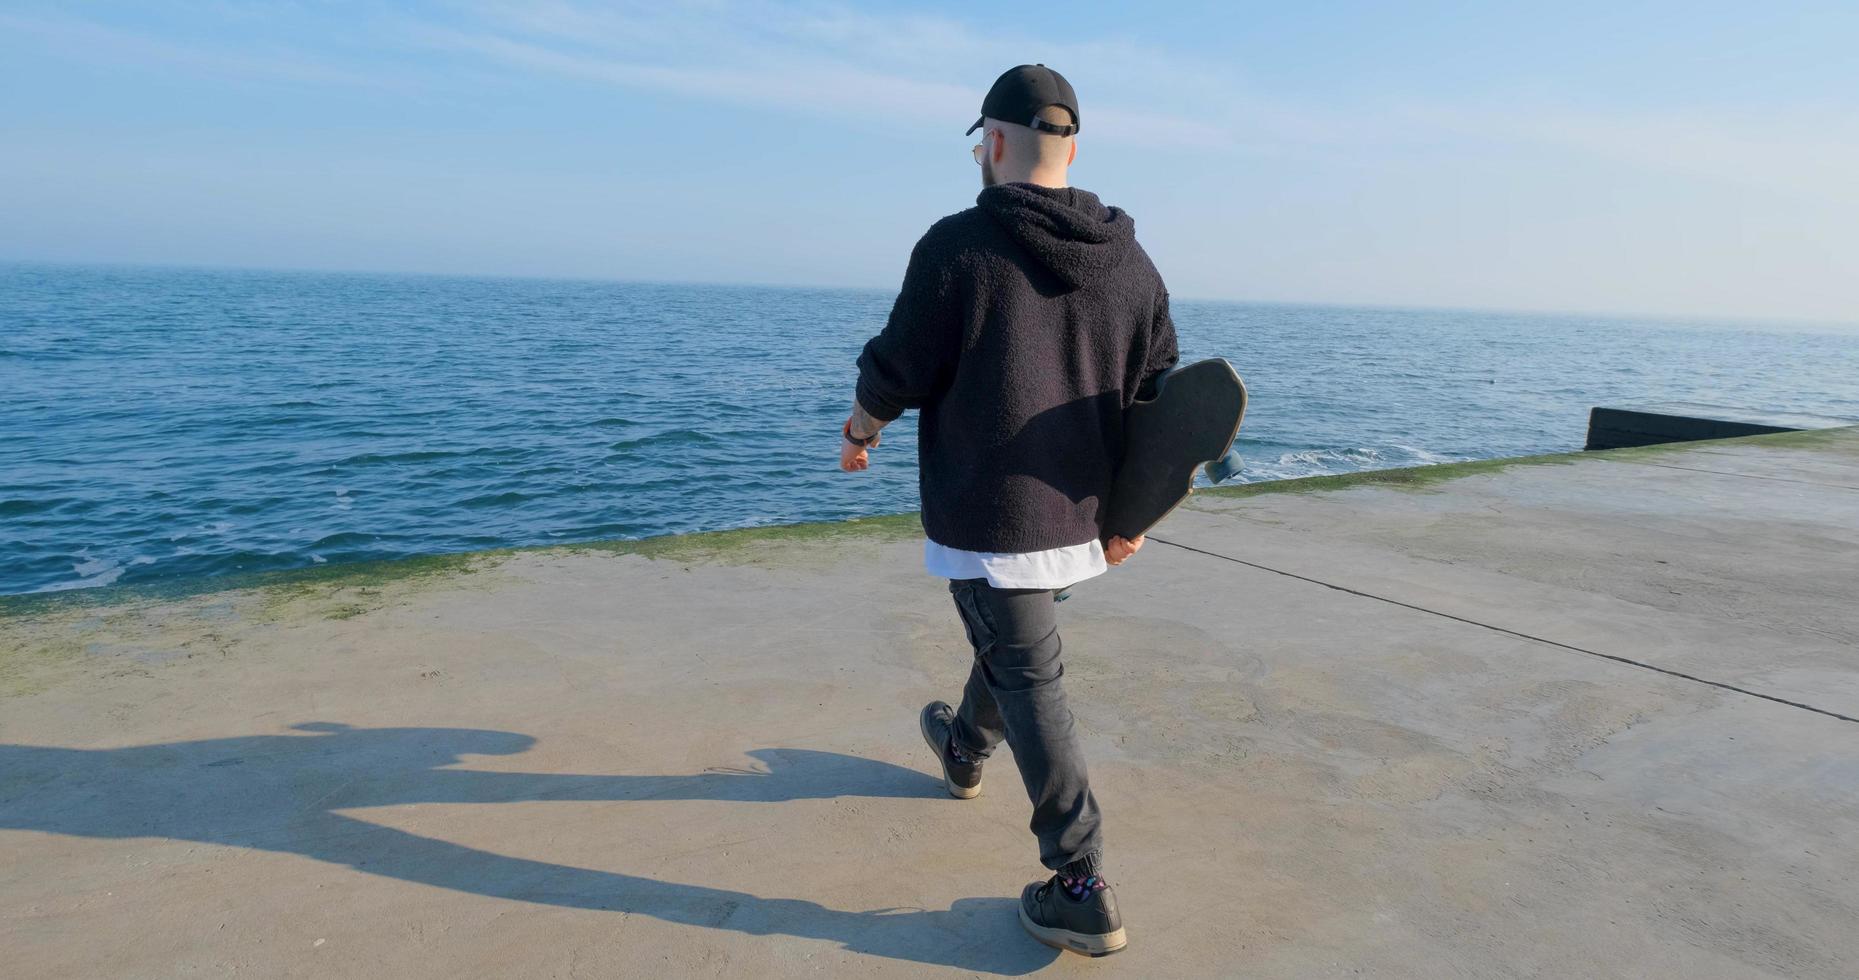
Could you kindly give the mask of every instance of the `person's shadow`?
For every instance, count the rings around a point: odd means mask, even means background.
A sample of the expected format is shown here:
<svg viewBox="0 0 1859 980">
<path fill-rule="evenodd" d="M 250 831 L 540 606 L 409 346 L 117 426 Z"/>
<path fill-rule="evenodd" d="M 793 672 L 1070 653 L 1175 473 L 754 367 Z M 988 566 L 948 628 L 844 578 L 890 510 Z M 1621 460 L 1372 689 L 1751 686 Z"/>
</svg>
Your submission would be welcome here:
<svg viewBox="0 0 1859 980">
<path fill-rule="evenodd" d="M 1058 955 L 1020 932 L 1012 898 L 962 899 L 945 911 L 921 909 L 836 910 L 804 899 L 777 898 L 512 857 L 433 839 L 337 814 L 338 809 L 404 804 L 536 801 L 712 800 L 764 803 L 840 797 L 919 797 L 941 793 L 940 781 L 910 769 L 842 754 L 796 749 L 767 749 L 751 753 L 767 770 L 714 770 L 682 777 L 489 772 L 447 768 L 466 755 L 515 754 L 532 747 L 530 736 L 487 730 L 428 728 L 359 729 L 321 723 L 296 726 L 308 734 L 255 736 L 94 750 L 0 744 L 0 827 L 99 838 L 161 837 L 293 853 L 372 874 L 487 896 L 559 906 L 620 911 L 692 926 L 835 941 L 855 952 L 994 973 L 1026 973 Z"/>
</svg>

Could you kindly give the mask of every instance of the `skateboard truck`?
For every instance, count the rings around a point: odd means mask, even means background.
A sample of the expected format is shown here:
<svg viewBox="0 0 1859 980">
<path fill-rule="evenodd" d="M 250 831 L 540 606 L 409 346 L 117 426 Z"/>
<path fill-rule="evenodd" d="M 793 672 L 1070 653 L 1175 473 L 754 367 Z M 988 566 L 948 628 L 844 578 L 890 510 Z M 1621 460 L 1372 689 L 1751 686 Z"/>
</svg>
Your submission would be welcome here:
<svg viewBox="0 0 1859 980">
<path fill-rule="evenodd" d="M 1229 449 L 1221 458 L 1207 463 L 1203 469 L 1207 477 L 1215 485 L 1238 476 L 1243 468 L 1243 459 L 1236 449 Z"/>
</svg>

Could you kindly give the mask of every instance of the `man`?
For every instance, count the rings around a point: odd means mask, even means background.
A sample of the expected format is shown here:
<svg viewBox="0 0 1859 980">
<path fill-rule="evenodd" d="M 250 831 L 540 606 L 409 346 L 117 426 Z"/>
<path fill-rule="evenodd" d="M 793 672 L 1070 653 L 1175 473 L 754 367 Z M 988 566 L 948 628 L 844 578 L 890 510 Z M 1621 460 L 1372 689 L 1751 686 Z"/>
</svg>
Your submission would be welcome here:
<svg viewBox="0 0 1859 980">
<path fill-rule="evenodd" d="M 973 148 L 984 186 L 975 207 L 940 220 L 917 242 L 887 326 L 862 349 L 854 409 L 842 429 L 842 470 L 864 470 L 883 426 L 909 408 L 920 410 L 919 457 L 926 568 L 949 584 L 975 656 L 959 709 L 934 701 L 920 714 L 920 730 L 939 758 L 949 793 L 965 800 L 979 794 L 983 763 L 1005 738 L 1035 810 L 1030 824 L 1051 879 L 1026 886 L 1021 899 L 1021 922 L 1041 942 L 1098 956 L 1124 948 L 1126 936 L 1104 871 L 1099 815 L 1064 691 L 1054 603 L 1057 591 L 1129 559 L 1143 539 L 1102 538 L 1107 498 L 1122 449 L 1123 410 L 1178 356 L 1164 283 L 1134 237 L 1131 217 L 1066 182 L 1080 123 L 1077 99 L 1066 79 L 1042 65 L 1021 65 L 1000 76 L 982 102 L 981 143 Z"/>
</svg>

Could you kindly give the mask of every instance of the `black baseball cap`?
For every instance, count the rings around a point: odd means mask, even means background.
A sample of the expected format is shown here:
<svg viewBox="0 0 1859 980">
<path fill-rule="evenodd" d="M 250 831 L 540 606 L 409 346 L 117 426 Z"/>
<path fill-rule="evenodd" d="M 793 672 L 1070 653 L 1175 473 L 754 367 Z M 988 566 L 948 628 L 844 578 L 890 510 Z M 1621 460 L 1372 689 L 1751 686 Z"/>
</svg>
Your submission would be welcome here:
<svg viewBox="0 0 1859 980">
<path fill-rule="evenodd" d="M 971 134 L 990 117 L 1061 136 L 1071 136 L 1081 129 L 1076 96 L 1070 83 L 1059 73 L 1041 64 L 1017 66 L 1002 74 L 989 90 L 982 104 L 982 116 L 967 132 Z M 1054 104 L 1070 111 L 1072 125 L 1059 125 L 1037 118 L 1040 111 Z"/>
</svg>

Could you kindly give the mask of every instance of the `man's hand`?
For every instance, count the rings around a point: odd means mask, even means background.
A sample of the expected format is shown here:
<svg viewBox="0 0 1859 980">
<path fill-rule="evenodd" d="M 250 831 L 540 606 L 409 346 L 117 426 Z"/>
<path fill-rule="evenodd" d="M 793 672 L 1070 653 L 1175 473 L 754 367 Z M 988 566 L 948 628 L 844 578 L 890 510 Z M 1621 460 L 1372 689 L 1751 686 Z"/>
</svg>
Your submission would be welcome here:
<svg viewBox="0 0 1859 980">
<path fill-rule="evenodd" d="M 842 430 L 840 467 L 845 472 L 863 471 L 869 466 L 868 448 L 875 448 L 879 443 L 879 433 L 889 422 L 872 417 L 855 398 L 851 412 Z M 862 447 L 852 442 L 851 438 L 870 438 L 868 446 Z"/>
<path fill-rule="evenodd" d="M 1120 565 L 1139 550 L 1142 546 L 1146 536 L 1140 535 L 1133 539 L 1127 539 L 1120 536 L 1113 536 L 1105 546 L 1105 556 L 1107 564 L 1114 566 Z"/>
<path fill-rule="evenodd" d="M 869 447 L 858 446 L 842 438 L 840 466 L 843 471 L 852 472 L 865 470 L 869 466 L 868 448 L 875 448 L 879 443 L 880 436 L 874 434 Z"/>
</svg>

